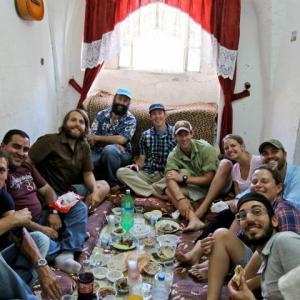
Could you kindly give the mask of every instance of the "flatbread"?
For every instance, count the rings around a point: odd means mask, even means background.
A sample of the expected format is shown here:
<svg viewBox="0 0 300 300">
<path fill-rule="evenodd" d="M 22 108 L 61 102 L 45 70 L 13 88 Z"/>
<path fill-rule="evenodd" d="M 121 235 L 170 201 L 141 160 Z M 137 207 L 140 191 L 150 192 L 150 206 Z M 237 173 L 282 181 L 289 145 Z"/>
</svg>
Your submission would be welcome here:
<svg viewBox="0 0 300 300">
<path fill-rule="evenodd" d="M 235 272 L 233 277 L 232 280 L 233 281 L 235 282 L 238 288 L 239 288 L 241 284 L 241 280 L 244 275 L 245 277 L 245 272 L 244 268 L 240 265 L 237 265 L 235 268 L 234 272 Z"/>
</svg>

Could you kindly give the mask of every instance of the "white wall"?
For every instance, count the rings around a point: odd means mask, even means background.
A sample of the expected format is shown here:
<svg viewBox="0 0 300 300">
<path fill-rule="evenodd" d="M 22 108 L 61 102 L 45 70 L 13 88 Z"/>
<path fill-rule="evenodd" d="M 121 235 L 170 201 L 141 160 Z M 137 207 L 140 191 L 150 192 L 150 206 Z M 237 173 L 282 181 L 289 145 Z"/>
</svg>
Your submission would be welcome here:
<svg viewBox="0 0 300 300">
<path fill-rule="evenodd" d="M 75 107 L 79 96 L 67 83 L 69 78 L 73 76 L 81 83 L 82 75 L 80 68 L 80 46 L 83 27 L 84 1 L 62 0 L 58 1 L 46 1 L 45 18 L 40 22 L 22 20 L 17 14 L 14 1 L 2 0 L 0 4 L 0 16 L 1 20 L 0 33 L 0 101 L 1 105 L 0 114 L 1 123 L 0 140 L 8 129 L 19 128 L 24 130 L 31 136 L 32 142 L 43 133 L 56 131 L 66 110 Z M 71 27 L 70 22 L 74 22 L 77 26 Z M 41 65 L 41 59 L 45 61 Z"/>
<path fill-rule="evenodd" d="M 0 33 L 1 40 L 0 47 L 0 93 L 1 109 L 0 113 L 1 123 L 1 138 L 6 131 L 12 128 L 21 128 L 28 132 L 32 138 L 36 138 L 42 130 L 55 129 L 57 110 L 52 53 L 46 14 L 45 21 L 39 22 L 30 22 L 20 19 L 16 12 L 14 1 L 5 0 L 0 2 L 0 16 L 1 20 Z M 41 59 L 44 59 L 44 65 L 41 65 Z"/>
</svg>

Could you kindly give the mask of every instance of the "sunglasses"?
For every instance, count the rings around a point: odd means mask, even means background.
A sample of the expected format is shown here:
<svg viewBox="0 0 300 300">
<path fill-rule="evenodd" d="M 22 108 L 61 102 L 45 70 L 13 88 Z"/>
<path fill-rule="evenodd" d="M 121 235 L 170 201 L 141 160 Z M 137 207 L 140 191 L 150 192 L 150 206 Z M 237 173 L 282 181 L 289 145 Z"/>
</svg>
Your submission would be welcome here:
<svg viewBox="0 0 300 300">
<path fill-rule="evenodd" d="M 241 221 L 245 220 L 248 214 L 252 215 L 250 216 L 254 216 L 258 217 L 262 215 L 263 214 L 267 213 L 267 210 L 265 208 L 261 207 L 254 207 L 249 210 L 242 210 L 238 212 L 235 216 L 236 220 Z"/>
</svg>

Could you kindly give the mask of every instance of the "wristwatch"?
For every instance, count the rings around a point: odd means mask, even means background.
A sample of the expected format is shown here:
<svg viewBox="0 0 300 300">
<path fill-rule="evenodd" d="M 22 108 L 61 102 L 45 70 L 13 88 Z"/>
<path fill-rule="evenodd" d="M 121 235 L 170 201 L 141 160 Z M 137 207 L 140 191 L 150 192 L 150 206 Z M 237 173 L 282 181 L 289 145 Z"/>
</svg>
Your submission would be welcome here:
<svg viewBox="0 0 300 300">
<path fill-rule="evenodd" d="M 183 175 L 182 178 L 182 183 L 185 184 L 187 183 L 188 177 L 187 175 Z"/>
<path fill-rule="evenodd" d="M 34 268 L 37 269 L 41 267 L 43 267 L 47 265 L 48 263 L 46 259 L 42 258 L 40 259 L 35 263 Z"/>
</svg>

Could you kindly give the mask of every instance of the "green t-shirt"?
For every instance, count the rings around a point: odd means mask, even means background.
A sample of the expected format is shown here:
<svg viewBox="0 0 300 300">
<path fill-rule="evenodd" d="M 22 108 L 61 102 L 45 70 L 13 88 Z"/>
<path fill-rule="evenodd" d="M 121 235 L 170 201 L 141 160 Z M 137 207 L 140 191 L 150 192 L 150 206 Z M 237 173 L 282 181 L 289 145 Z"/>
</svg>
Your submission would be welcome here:
<svg viewBox="0 0 300 300">
<path fill-rule="evenodd" d="M 211 171 L 216 171 L 219 163 L 217 153 L 214 147 L 204 140 L 198 140 L 192 139 L 192 152 L 191 157 L 186 156 L 180 149 L 178 145 L 171 151 L 168 157 L 166 165 L 165 172 L 172 170 L 178 171 L 182 174 L 193 176 L 202 176 Z"/>
</svg>

